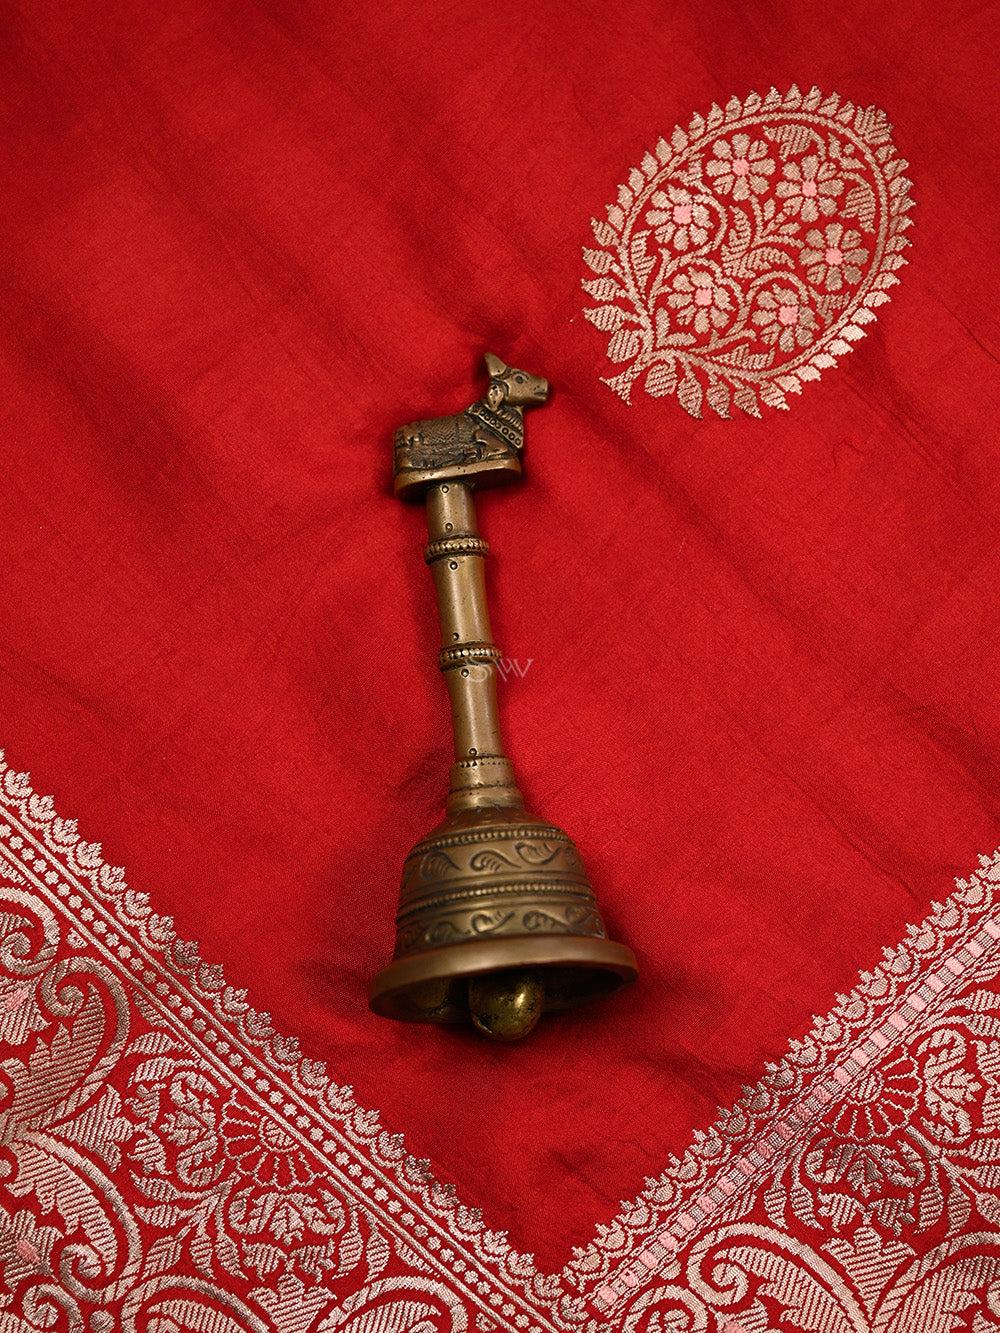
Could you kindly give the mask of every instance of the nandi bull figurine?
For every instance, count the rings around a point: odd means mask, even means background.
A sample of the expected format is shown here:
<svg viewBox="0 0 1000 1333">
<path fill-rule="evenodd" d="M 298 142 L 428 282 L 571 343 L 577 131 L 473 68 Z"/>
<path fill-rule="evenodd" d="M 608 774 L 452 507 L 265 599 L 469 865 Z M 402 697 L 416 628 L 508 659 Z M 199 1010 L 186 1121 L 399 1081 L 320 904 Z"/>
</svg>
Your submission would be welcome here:
<svg viewBox="0 0 1000 1333">
<path fill-rule="evenodd" d="M 424 552 L 435 581 L 443 646 L 437 658 L 450 695 L 455 751 L 445 820 L 416 844 L 403 865 L 394 960 L 371 981 L 369 1003 L 377 1014 L 412 1021 L 444 1023 L 470 1019 L 486 1035 L 507 1042 L 528 1034 L 542 1014 L 592 1001 L 635 979 L 637 967 L 630 949 L 609 940 L 583 865 L 569 836 L 526 810 L 500 737 L 495 665 L 501 656 L 491 639 L 483 570 L 488 547 L 478 534 L 472 489 L 500 484 L 520 474 L 524 407 L 545 402 L 549 387 L 544 379 L 510 367 L 488 352 L 489 389 L 485 397 L 459 414 L 405 425 L 395 436 L 395 491 L 404 498 L 426 497 L 430 541 Z"/>
<path fill-rule="evenodd" d="M 503 473 L 521 473 L 519 454 L 523 446 L 523 408 L 545 402 L 549 386 L 544 379 L 507 366 L 492 353 L 484 354 L 490 378 L 487 395 L 456 415 L 415 422 L 399 429 L 394 436 L 395 494 L 405 496 L 438 480 L 467 478 L 478 487 L 499 484 L 508 479 Z"/>
</svg>

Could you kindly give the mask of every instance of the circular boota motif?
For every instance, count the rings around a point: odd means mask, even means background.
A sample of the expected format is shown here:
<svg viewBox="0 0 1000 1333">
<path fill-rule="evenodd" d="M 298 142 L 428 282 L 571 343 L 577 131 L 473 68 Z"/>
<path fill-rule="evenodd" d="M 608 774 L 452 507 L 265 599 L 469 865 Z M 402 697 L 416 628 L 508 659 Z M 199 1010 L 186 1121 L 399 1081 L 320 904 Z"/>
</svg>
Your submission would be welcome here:
<svg viewBox="0 0 1000 1333">
<path fill-rule="evenodd" d="M 885 114 L 812 89 L 805 96 L 794 86 L 783 96 L 775 90 L 711 108 L 647 152 L 607 210 L 607 221 L 592 220 L 597 247 L 583 249 L 591 274 L 581 285 L 596 304 L 585 310 L 586 318 L 609 337 L 607 356 L 623 368 L 604 381 L 628 403 L 636 386 L 658 399 L 675 393 L 683 409 L 698 418 L 708 409 L 727 419 L 734 407 L 758 417 L 761 403 L 779 408 L 861 339 L 898 279 L 912 204 L 904 162 L 896 153 Z"/>
</svg>

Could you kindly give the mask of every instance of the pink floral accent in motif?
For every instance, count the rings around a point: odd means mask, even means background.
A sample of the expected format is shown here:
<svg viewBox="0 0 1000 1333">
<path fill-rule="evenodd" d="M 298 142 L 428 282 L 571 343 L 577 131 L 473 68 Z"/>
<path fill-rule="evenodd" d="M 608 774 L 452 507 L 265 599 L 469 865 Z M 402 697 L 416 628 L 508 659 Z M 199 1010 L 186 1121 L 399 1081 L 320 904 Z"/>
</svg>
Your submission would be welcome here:
<svg viewBox="0 0 1000 1333">
<path fill-rule="evenodd" d="M 801 254 L 808 281 L 815 287 L 822 287 L 827 291 L 838 291 L 846 284 L 856 284 L 862 279 L 862 267 L 869 258 L 869 250 L 860 244 L 861 236 L 858 230 L 845 230 L 842 223 L 831 223 L 822 231 L 813 229 L 806 233 L 805 244 Z"/>
<path fill-rule="evenodd" d="M 708 229 L 711 220 L 708 208 L 702 200 L 693 196 L 690 191 L 670 182 L 665 190 L 654 191 L 651 197 L 652 206 L 646 215 L 647 221 L 654 228 L 657 241 L 662 245 L 670 244 L 676 250 L 680 252 L 702 245 L 708 240 Z"/>
<path fill-rule="evenodd" d="M 768 177 L 774 173 L 775 167 L 774 159 L 768 155 L 768 145 L 762 140 L 751 141 L 748 134 L 737 134 L 731 141 L 717 140 L 713 147 L 714 160 L 710 160 L 705 167 L 706 173 L 712 180 L 716 191 L 720 194 L 732 194 L 733 200 L 748 200 L 752 194 L 762 194 L 768 187 Z"/>
<path fill-rule="evenodd" d="M 758 297 L 758 307 L 753 314 L 753 322 L 759 326 L 762 339 L 768 344 L 777 344 L 783 352 L 789 352 L 808 345 L 813 340 L 817 326 L 816 314 L 808 305 L 802 304 L 799 292 L 789 287 L 776 286 L 770 290 L 763 291 Z"/>
<path fill-rule="evenodd" d="M 726 324 L 733 307 L 733 302 L 725 287 L 718 283 L 711 272 L 693 270 L 676 274 L 673 285 L 674 289 L 668 299 L 669 304 L 677 313 L 677 319 L 682 324 L 691 324 L 697 333 L 704 333 L 711 327 L 719 328 Z"/>
<path fill-rule="evenodd" d="M 775 195 L 785 201 L 784 208 L 790 214 L 798 214 L 803 222 L 815 222 L 821 214 L 830 215 L 836 211 L 836 198 L 844 192 L 845 180 L 839 175 L 835 161 L 823 160 L 818 154 L 809 154 L 799 162 L 791 161 L 786 163 L 783 170 L 784 179 L 776 184 Z"/>
</svg>

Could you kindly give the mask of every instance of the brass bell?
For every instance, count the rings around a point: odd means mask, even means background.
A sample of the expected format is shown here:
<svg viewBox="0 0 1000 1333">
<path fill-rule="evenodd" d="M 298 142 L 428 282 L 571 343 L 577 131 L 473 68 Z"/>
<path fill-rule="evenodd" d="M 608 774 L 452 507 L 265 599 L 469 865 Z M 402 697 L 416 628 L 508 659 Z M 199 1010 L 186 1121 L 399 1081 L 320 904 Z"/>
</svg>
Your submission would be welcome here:
<svg viewBox="0 0 1000 1333">
<path fill-rule="evenodd" d="M 499 733 L 495 664 L 502 658 L 492 641 L 485 593 L 484 560 L 488 547 L 478 534 L 472 491 L 513 480 L 520 474 L 524 408 L 546 401 L 548 382 L 486 355 L 490 386 L 485 397 L 457 415 L 414 423 L 395 432 L 395 493 L 402 498 L 426 498 L 429 534 L 425 555 L 435 581 L 442 638 L 439 661 L 450 695 L 455 747 L 446 819 L 417 843 L 404 863 L 394 959 L 370 982 L 369 1003 L 374 1013 L 402 1020 L 443 1023 L 469 1021 L 494 1040 L 511 1041 L 530 1033 L 541 1015 L 593 1001 L 634 980 L 638 970 L 631 950 L 608 939 L 588 878 L 573 842 L 561 829 L 526 811 Z"/>
</svg>

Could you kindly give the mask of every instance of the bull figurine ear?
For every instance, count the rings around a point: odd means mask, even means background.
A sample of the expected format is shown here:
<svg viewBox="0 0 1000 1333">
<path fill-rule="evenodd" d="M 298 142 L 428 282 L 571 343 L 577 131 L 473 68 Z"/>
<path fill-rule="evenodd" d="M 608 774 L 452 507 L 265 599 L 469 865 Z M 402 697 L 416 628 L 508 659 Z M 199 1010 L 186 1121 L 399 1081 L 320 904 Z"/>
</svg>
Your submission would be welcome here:
<svg viewBox="0 0 1000 1333">
<path fill-rule="evenodd" d="M 501 359 L 491 352 L 486 352 L 484 357 L 488 372 L 491 379 L 501 378 L 506 373 L 509 368 Z"/>
</svg>

